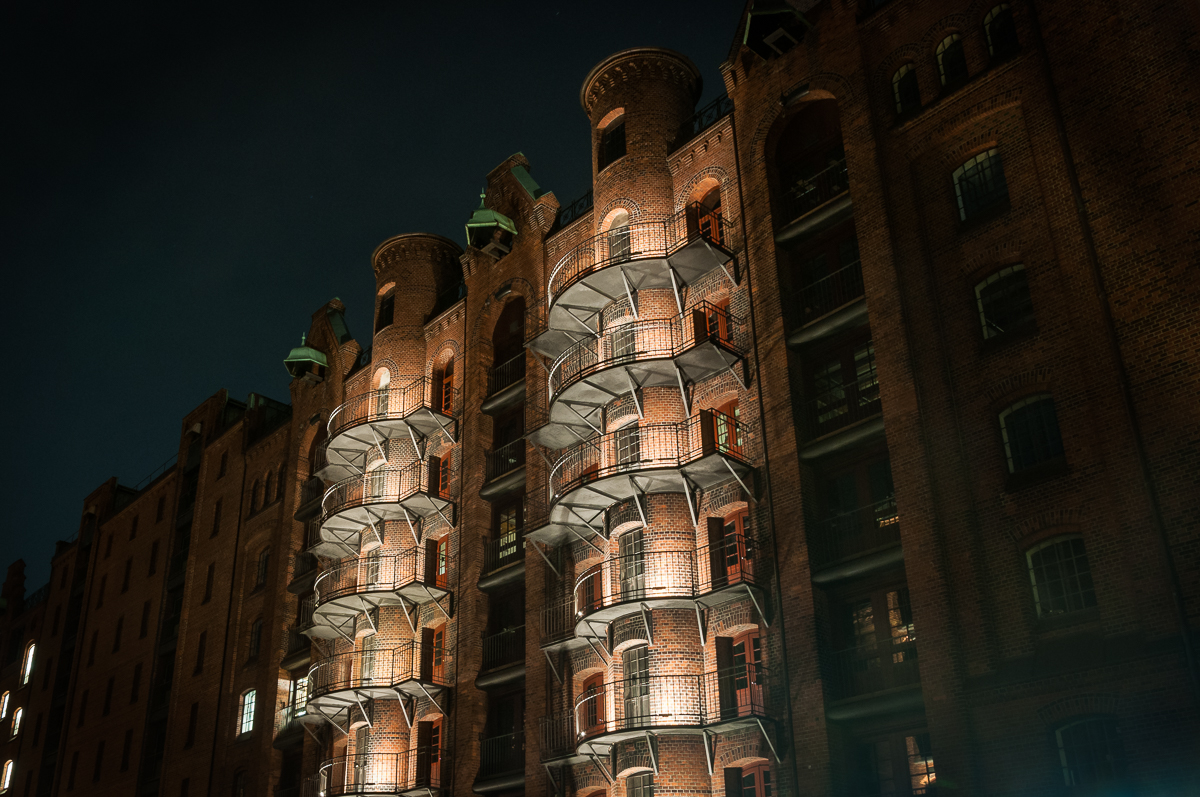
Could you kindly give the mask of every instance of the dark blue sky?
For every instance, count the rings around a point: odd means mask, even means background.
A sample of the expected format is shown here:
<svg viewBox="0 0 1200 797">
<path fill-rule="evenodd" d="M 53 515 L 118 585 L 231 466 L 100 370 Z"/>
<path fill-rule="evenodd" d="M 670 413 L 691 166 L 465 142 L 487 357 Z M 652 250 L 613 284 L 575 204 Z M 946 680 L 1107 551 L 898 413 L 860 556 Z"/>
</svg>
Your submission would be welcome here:
<svg viewBox="0 0 1200 797">
<path fill-rule="evenodd" d="M 666 46 L 688 54 L 704 74 L 706 103 L 723 90 L 717 68 L 731 44 L 742 0 L 609 0 L 605 2 L 295 2 L 260 5 L 110 3 L 13 0 L 0 13 L 5 128 L 0 243 L 10 381 L 3 394 L 4 444 L 0 467 L 6 513 L 0 524 L 0 567 L 22 556 L 32 590 L 47 578 L 54 541 L 74 535 L 84 496 L 113 474 L 132 486 L 175 452 L 181 416 L 223 386 L 241 400 L 252 391 L 287 401 L 287 376 L 280 362 L 306 328 L 312 312 L 334 295 L 347 302 L 349 327 L 362 341 L 369 336 L 373 282 L 368 258 L 378 242 L 400 232 L 429 231 L 458 240 L 488 171 L 514 151 L 526 153 L 536 180 L 565 204 L 589 188 L 588 127 L 577 96 L 588 69 L 611 52 L 638 45 Z"/>
</svg>

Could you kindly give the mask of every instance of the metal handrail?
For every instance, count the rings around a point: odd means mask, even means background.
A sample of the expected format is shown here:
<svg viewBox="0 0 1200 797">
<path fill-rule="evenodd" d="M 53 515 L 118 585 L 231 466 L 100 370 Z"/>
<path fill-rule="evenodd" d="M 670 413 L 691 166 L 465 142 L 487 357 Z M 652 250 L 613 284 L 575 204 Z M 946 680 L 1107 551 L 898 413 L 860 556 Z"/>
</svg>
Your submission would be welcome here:
<svg viewBox="0 0 1200 797">
<path fill-rule="evenodd" d="M 593 206 L 593 190 L 589 189 L 585 194 L 560 207 L 556 215 L 554 228 L 559 229 L 568 225 L 580 217 Z"/>
<path fill-rule="evenodd" d="M 792 179 L 784 181 L 779 204 L 784 225 L 794 221 L 829 200 L 848 190 L 848 175 L 845 156 L 840 145 L 835 150 L 831 151 L 827 159 L 827 165 L 819 170 L 802 172 Z"/>
<path fill-rule="evenodd" d="M 369 422 L 381 420 L 398 420 L 406 418 L 418 411 L 423 410 L 458 418 L 462 411 L 457 388 L 453 388 L 450 416 L 442 414 L 442 406 L 434 402 L 436 391 L 441 389 L 441 383 L 425 376 L 401 376 L 392 381 L 386 389 L 369 391 L 350 398 L 332 412 L 327 423 L 327 434 L 331 440 L 345 430 Z"/>
<path fill-rule="evenodd" d="M 489 372 L 488 389 L 488 396 L 493 395 L 514 384 L 526 376 L 526 354 L 523 349 L 521 353 L 491 368 Z"/>
<path fill-rule="evenodd" d="M 830 274 L 804 285 L 796 292 L 799 302 L 801 326 L 807 324 L 833 310 L 865 295 L 861 269 L 861 262 L 856 259 Z"/>
<path fill-rule="evenodd" d="M 679 423 L 649 424 L 619 430 L 587 439 L 566 450 L 552 468 L 549 481 L 552 496 L 557 499 L 574 489 L 597 479 L 617 474 L 642 470 L 681 467 L 711 454 L 722 454 L 749 464 L 756 457 L 758 444 L 755 425 L 735 419 L 717 411 L 703 411 L 700 415 Z M 637 434 L 636 452 L 630 445 L 630 436 Z"/>
<path fill-rule="evenodd" d="M 486 670 L 505 665 L 516 663 L 524 660 L 525 638 L 525 625 L 517 627 L 505 629 L 497 633 L 484 637 L 482 641 L 482 669 Z"/>
<path fill-rule="evenodd" d="M 576 620 L 576 600 L 574 596 L 570 596 L 563 600 L 544 607 L 542 611 L 542 633 L 541 640 L 543 644 L 561 641 L 568 639 L 574 635 Z"/>
<path fill-rule="evenodd" d="M 599 337 L 588 337 L 567 348 L 553 363 L 550 370 L 550 392 L 552 397 L 585 376 L 607 368 L 645 360 L 675 357 L 701 343 L 713 342 L 743 357 L 749 349 L 749 330 L 745 319 L 732 314 L 726 309 L 704 301 L 687 310 L 682 315 L 663 319 L 636 321 L 611 328 Z M 708 332 L 709 319 L 715 320 L 719 327 L 714 335 Z"/>
<path fill-rule="evenodd" d="M 275 735 L 279 735 L 282 732 L 297 719 L 308 714 L 307 706 L 307 702 L 294 702 L 283 705 L 277 709 L 275 721 Z"/>
<path fill-rule="evenodd" d="M 480 775 L 489 777 L 510 772 L 521 771 L 524 767 L 525 738 L 523 729 L 509 733 L 480 738 Z"/>
<path fill-rule="evenodd" d="M 890 644 L 886 643 L 829 652 L 825 657 L 832 687 L 836 699 L 846 699 L 919 683 L 918 649 L 911 635 Z"/>
<path fill-rule="evenodd" d="M 418 583 L 446 590 L 448 583 L 448 572 L 452 565 L 451 556 L 447 551 L 446 572 L 437 574 L 437 562 L 430 561 L 430 557 L 425 546 L 415 546 L 397 554 L 381 555 L 368 555 L 345 559 L 325 569 L 317 576 L 314 586 L 316 605 L 320 606 L 334 599 L 348 595 L 393 591 Z"/>
<path fill-rule="evenodd" d="M 587 568 L 577 576 L 574 591 L 574 610 L 576 618 L 583 618 L 602 609 L 624 603 L 671 599 L 694 599 L 731 586 L 756 584 L 754 570 L 755 541 L 741 534 L 731 534 L 719 543 L 694 549 L 647 551 L 636 554 L 612 556 Z"/>
<path fill-rule="evenodd" d="M 380 503 L 394 504 L 421 492 L 429 492 L 431 481 L 427 463 L 419 460 L 400 467 L 386 466 L 361 474 L 353 475 L 329 487 L 322 499 L 322 512 L 324 520 L 347 508 Z M 438 497 L 447 500 L 453 500 L 454 484 L 439 484 Z"/>
<path fill-rule="evenodd" d="M 900 539 L 900 524 L 894 495 L 883 500 L 845 512 L 830 514 L 807 523 L 809 551 L 814 565 L 819 567 L 899 543 Z"/>
<path fill-rule="evenodd" d="M 541 717 L 540 724 L 541 735 L 540 742 L 540 756 L 543 761 L 573 753 L 575 748 L 575 740 L 574 719 L 571 713 L 553 714 Z"/>
<path fill-rule="evenodd" d="M 577 742 L 609 733 L 665 727 L 705 727 L 739 719 L 766 718 L 780 711 L 782 694 L 771 679 L 767 668 L 756 664 L 746 664 L 696 675 L 651 675 L 606 682 L 582 692 L 576 700 L 573 711 Z"/>
<path fill-rule="evenodd" d="M 818 392 L 806 401 L 808 433 L 811 440 L 859 421 L 879 414 L 881 410 L 880 395 L 873 355 L 866 362 L 867 370 L 862 373 L 853 372 L 844 374 L 842 382 Z M 864 389 L 863 375 L 868 376 Z"/>
<path fill-rule="evenodd" d="M 486 574 L 523 560 L 526 544 L 523 535 L 523 529 L 517 528 L 511 535 L 494 539 L 484 538 L 484 562 L 482 573 Z"/>
<path fill-rule="evenodd" d="M 723 94 L 695 112 L 695 114 L 682 125 L 671 151 L 676 150 L 685 143 L 714 125 L 721 119 L 733 112 L 734 108 L 733 101 L 727 94 Z"/>
<path fill-rule="evenodd" d="M 668 257 L 695 239 L 708 237 L 688 223 L 690 211 L 685 208 L 670 216 L 640 220 L 626 226 L 599 233 L 583 240 L 562 257 L 552 270 L 548 281 L 547 306 L 552 306 L 566 289 L 584 277 L 605 267 L 635 260 Z"/>
<path fill-rule="evenodd" d="M 519 438 L 485 452 L 485 481 L 490 481 L 524 465 L 526 461 L 526 442 L 524 438 Z"/>
<path fill-rule="evenodd" d="M 312 664 L 308 674 L 310 700 L 336 692 L 368 688 L 389 688 L 407 681 L 415 680 L 442 686 L 453 685 L 453 655 L 444 648 L 427 648 L 419 642 L 412 641 L 391 648 L 371 650 L 357 650 L 326 657 Z"/>
<path fill-rule="evenodd" d="M 443 783 L 442 772 L 448 770 L 449 764 L 445 759 L 445 749 L 422 747 L 400 753 L 379 753 L 351 754 L 324 760 L 321 764 L 316 786 L 318 797 L 338 797 L 342 795 L 392 795 L 417 789 L 440 789 Z"/>
</svg>

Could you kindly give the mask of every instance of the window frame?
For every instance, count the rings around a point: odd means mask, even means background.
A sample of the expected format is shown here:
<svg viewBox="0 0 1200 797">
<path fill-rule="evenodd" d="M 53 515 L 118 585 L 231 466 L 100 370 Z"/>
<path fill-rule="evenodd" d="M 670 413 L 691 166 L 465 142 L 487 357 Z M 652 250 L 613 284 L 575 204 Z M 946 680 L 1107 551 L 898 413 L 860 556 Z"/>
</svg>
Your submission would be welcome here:
<svg viewBox="0 0 1200 797">
<path fill-rule="evenodd" d="M 952 172 L 951 178 L 954 190 L 955 202 L 960 225 L 969 225 L 1007 210 L 1010 205 L 1010 194 L 1004 170 L 1004 164 L 997 145 L 972 155 Z M 979 195 L 981 202 L 971 195 L 976 191 L 976 175 L 985 175 L 988 193 Z"/>
<path fill-rule="evenodd" d="M 1008 405 L 998 413 L 998 419 L 1009 478 L 1021 476 L 1028 473 L 1038 473 L 1043 469 L 1065 464 L 1065 447 L 1062 440 L 1061 426 L 1058 421 L 1057 410 L 1052 394 L 1045 391 L 1028 395 Z M 1028 445 L 1028 441 L 1017 441 L 1017 431 L 1022 431 L 1026 437 L 1032 437 L 1031 433 L 1011 425 L 1012 416 L 1018 411 L 1044 402 L 1049 402 L 1056 438 L 1046 442 L 1057 443 L 1057 452 L 1052 444 L 1047 450 L 1049 454 L 1036 460 L 1017 466 L 1013 450 L 1013 442 L 1020 442 L 1022 446 Z M 1017 418 L 1024 418 L 1023 414 Z"/>
<path fill-rule="evenodd" d="M 922 107 L 918 74 L 915 65 L 911 62 L 905 62 L 898 67 L 892 78 L 893 108 L 898 119 L 905 119 L 919 111 Z M 914 95 L 910 97 L 906 96 L 907 87 L 903 85 L 903 81 L 910 76 Z M 905 102 L 906 99 L 915 100 L 915 104 L 910 105 Z"/>
<path fill-rule="evenodd" d="M 935 51 L 935 56 L 941 88 L 946 93 L 953 91 L 969 81 L 970 75 L 965 55 L 963 40 L 961 34 L 957 32 L 951 32 L 938 45 Z M 947 54 L 954 54 L 961 62 L 961 74 L 957 74 L 959 63 L 953 63 L 955 70 L 954 74 L 947 73 Z"/>
<path fill-rule="evenodd" d="M 238 723 L 238 737 L 253 732 L 255 727 L 257 696 L 255 687 L 243 691 L 239 700 Z"/>
<path fill-rule="evenodd" d="M 1117 718 L 1109 715 L 1091 715 L 1071 718 L 1054 729 L 1054 735 L 1064 787 L 1072 791 L 1122 783 L 1126 759 L 1124 748 L 1121 742 L 1121 731 Z M 1106 777 L 1080 784 L 1073 771 L 1080 768 L 1078 760 L 1073 766 L 1069 759 L 1068 750 L 1063 738 L 1063 732 L 1079 726 L 1100 726 L 1104 732 L 1104 738 L 1111 768 Z"/>
<path fill-rule="evenodd" d="M 1028 282 L 1028 273 L 1023 263 L 1015 263 L 1001 268 L 989 274 L 975 285 L 974 294 L 984 341 L 989 342 L 994 340 L 1011 338 L 1020 332 L 1036 328 L 1036 318 Z M 993 319 L 989 319 L 989 309 L 985 304 L 984 291 L 1008 279 L 1017 279 L 1018 275 L 1024 286 L 1024 297 L 1021 301 L 1027 308 L 1027 312 L 1009 323 L 1007 328 L 1001 328 Z M 1013 285 L 1004 289 L 1008 292 L 1003 297 L 1006 303 L 1012 304 L 1011 294 Z"/>
<path fill-rule="evenodd" d="M 1098 606 L 1094 579 L 1083 536 L 1077 533 L 1057 534 L 1028 548 L 1024 556 L 1037 618 L 1042 621 L 1094 612 Z M 1044 561 L 1036 562 L 1038 555 L 1057 548 L 1056 559 L 1052 562 Z M 1061 595 L 1055 596 L 1045 594 L 1054 583 L 1063 584 Z M 1065 563 L 1072 565 L 1072 571 L 1069 575 L 1063 572 Z M 1065 586 L 1073 581 L 1076 588 L 1069 593 Z M 1069 556 L 1063 558 L 1064 546 L 1070 546 Z M 1053 609 L 1054 602 L 1063 605 L 1062 609 Z M 1058 576 L 1054 580 L 1046 577 L 1050 575 Z M 1051 574 L 1051 566 L 1056 571 Z M 1051 603 L 1050 609 L 1044 607 Z"/>
<path fill-rule="evenodd" d="M 36 651 L 36 642 L 32 641 L 27 644 L 22 662 L 20 681 L 22 687 L 29 684 L 33 670 Z"/>
<path fill-rule="evenodd" d="M 989 57 L 992 62 L 998 62 L 1008 58 L 1020 50 L 1020 41 L 1016 34 L 1015 18 L 1010 4 L 1002 1 L 992 8 L 985 16 L 983 22 L 984 35 L 988 50 Z M 998 51 L 994 36 L 993 25 L 1007 12 L 1010 29 L 1011 41 L 1001 43 L 1007 47 Z"/>
</svg>

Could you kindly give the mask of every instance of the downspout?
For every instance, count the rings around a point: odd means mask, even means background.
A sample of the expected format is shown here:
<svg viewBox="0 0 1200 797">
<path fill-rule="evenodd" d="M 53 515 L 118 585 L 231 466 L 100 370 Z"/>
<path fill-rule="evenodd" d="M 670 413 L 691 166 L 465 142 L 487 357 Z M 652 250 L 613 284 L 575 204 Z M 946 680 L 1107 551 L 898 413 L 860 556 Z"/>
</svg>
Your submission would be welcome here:
<svg viewBox="0 0 1200 797">
<path fill-rule="evenodd" d="M 1128 418 L 1143 482 L 1151 508 L 1151 522 L 1155 529 L 1168 572 L 1173 607 L 1180 627 L 1186 664 L 1194 701 L 1200 704 L 1200 678 L 1192 634 L 1182 596 L 1182 590 L 1146 448 L 1128 374 L 1121 351 L 1107 289 L 1099 262 L 1098 253 L 1062 111 L 1061 103 L 1053 77 L 1034 0 L 1029 0 L 1031 25 L 1037 50 L 1044 64 L 1046 92 L 1063 156 L 1065 170 L 1072 195 L 1083 241 L 1085 258 L 1095 291 L 1100 300 L 1099 307 L 1106 340 L 1116 367 L 1123 408 Z"/>
</svg>

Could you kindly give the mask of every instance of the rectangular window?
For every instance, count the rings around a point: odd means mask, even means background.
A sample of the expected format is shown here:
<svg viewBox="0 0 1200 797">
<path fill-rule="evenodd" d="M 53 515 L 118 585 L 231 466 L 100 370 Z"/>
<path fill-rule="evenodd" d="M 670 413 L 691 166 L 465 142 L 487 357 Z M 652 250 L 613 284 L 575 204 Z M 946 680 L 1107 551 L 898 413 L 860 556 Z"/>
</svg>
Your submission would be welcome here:
<svg viewBox="0 0 1200 797">
<path fill-rule="evenodd" d="M 98 630 L 94 630 L 92 637 L 89 644 L 89 650 L 87 663 L 90 667 L 93 663 L 94 665 L 96 648 L 98 643 Z"/>
<path fill-rule="evenodd" d="M 149 559 L 148 576 L 152 576 L 155 575 L 157 567 L 157 561 L 159 550 L 159 541 L 155 540 L 152 544 Z"/>
<path fill-rule="evenodd" d="M 222 452 L 220 457 L 217 478 L 221 478 L 226 475 L 227 470 L 228 452 Z"/>
<path fill-rule="evenodd" d="M 393 324 L 394 320 L 395 295 L 394 291 L 388 291 L 380 300 L 376 323 L 375 331 L 378 332 Z"/>
<path fill-rule="evenodd" d="M 129 591 L 133 561 L 132 557 L 127 559 L 122 582 L 121 593 L 123 594 Z"/>
<path fill-rule="evenodd" d="M 143 665 L 140 661 L 134 667 L 132 675 L 130 702 L 132 704 L 137 702 L 139 698 L 140 685 L 142 674 Z"/>
<path fill-rule="evenodd" d="M 194 674 L 197 674 L 203 671 L 204 662 L 206 639 L 206 631 L 202 631 L 198 638 L 197 650 Z"/>
<path fill-rule="evenodd" d="M 78 727 L 82 727 L 86 720 L 86 714 L 89 697 L 89 691 L 85 689 L 81 696 L 80 700 L 77 724 Z"/>
<path fill-rule="evenodd" d="M 148 599 L 144 604 L 139 629 L 139 639 L 147 638 L 148 630 L 151 608 L 151 603 Z"/>
<path fill-rule="evenodd" d="M 641 461 L 640 442 L 640 430 L 637 424 L 633 423 L 616 431 L 614 437 L 617 464 L 624 466 L 632 466 Z"/>
<path fill-rule="evenodd" d="M 653 797 L 654 793 L 653 773 L 643 773 L 645 774 L 634 775 L 627 778 L 626 787 L 626 793 L 627 797 Z"/>
<path fill-rule="evenodd" d="M 637 328 L 632 324 L 626 324 L 616 328 L 610 335 L 611 356 L 613 362 L 620 362 L 635 357 L 637 353 Z"/>
<path fill-rule="evenodd" d="M 625 124 L 622 117 L 602 131 L 598 159 L 598 171 L 602 170 L 612 163 L 626 154 L 626 145 Z"/>
<path fill-rule="evenodd" d="M 251 732 L 254 728 L 254 724 L 256 701 L 256 690 L 251 689 L 243 695 L 239 723 L 239 733 L 243 734 Z"/>
<path fill-rule="evenodd" d="M 645 562 L 643 529 L 637 528 L 619 536 L 619 572 L 621 600 L 633 600 L 643 597 L 645 589 Z"/>
<path fill-rule="evenodd" d="M 115 628 L 112 652 L 115 653 L 120 651 L 121 643 L 121 639 L 123 631 L 123 615 L 118 617 Z"/>
<path fill-rule="evenodd" d="M 98 782 L 101 778 L 105 745 L 105 740 L 100 740 L 97 745 L 93 776 L 93 782 Z"/>
<path fill-rule="evenodd" d="M 133 729 L 127 729 L 125 733 L 119 771 L 124 772 L 128 771 L 132 746 L 133 734 Z"/>
<path fill-rule="evenodd" d="M 879 409 L 879 388 L 872 340 L 843 343 L 812 371 L 809 378 L 811 420 L 815 422 L 813 437 L 822 435 L 878 413 Z"/>
<path fill-rule="evenodd" d="M 1017 402 L 1001 412 L 999 417 L 1009 473 L 1014 474 L 1041 464 L 1057 460 L 1065 456 L 1053 400 L 1048 394 L 1038 394 Z"/>
<path fill-rule="evenodd" d="M 72 755 L 71 761 L 68 773 L 67 786 L 67 790 L 73 790 L 75 782 L 77 768 L 79 755 L 79 751 L 75 751 Z"/>
<path fill-rule="evenodd" d="M 213 593 L 215 574 L 215 563 L 208 564 L 204 594 L 201 603 L 204 604 L 211 600 Z"/>
<path fill-rule="evenodd" d="M 110 677 L 107 682 L 102 709 L 102 716 L 107 716 L 110 714 L 113 691 L 115 684 L 115 677 Z"/>
<path fill-rule="evenodd" d="M 184 747 L 186 749 L 190 748 L 194 745 L 197 731 L 198 721 L 199 703 L 195 702 L 191 704 Z"/>
<path fill-rule="evenodd" d="M 156 523 L 162 521 L 165 511 L 165 496 L 160 496 L 157 501 L 156 512 Z"/>
<path fill-rule="evenodd" d="M 139 517 L 135 515 L 131 523 L 130 530 L 130 534 L 129 539 L 132 540 L 136 539 L 137 534 Z"/>
<path fill-rule="evenodd" d="M 1008 190 L 1001 159 L 997 149 L 993 148 L 972 158 L 953 172 L 953 180 L 960 221 L 964 222 L 980 216 L 986 211 L 1004 206 L 1008 201 Z"/>
<path fill-rule="evenodd" d="M 990 339 L 1018 329 L 1031 326 L 1034 320 L 1033 308 L 1024 265 L 1018 264 L 999 270 L 975 286 L 975 293 L 984 339 Z"/>
<path fill-rule="evenodd" d="M 650 724 L 652 720 L 650 705 L 650 682 L 648 652 L 648 646 L 642 645 L 626 650 L 623 654 L 624 723 L 626 728 L 635 728 Z"/>
<path fill-rule="evenodd" d="M 103 606 L 106 587 L 106 580 L 107 576 L 103 575 L 100 579 L 97 591 L 97 597 L 96 608 L 98 609 Z"/>
<path fill-rule="evenodd" d="M 222 499 L 218 499 L 215 504 L 211 532 L 209 537 L 215 537 L 219 534 L 221 522 L 222 506 Z"/>
<path fill-rule="evenodd" d="M 1095 590 L 1082 538 L 1078 536 L 1068 536 L 1051 539 L 1036 546 L 1026 554 L 1038 617 L 1054 616 L 1096 607 Z"/>
</svg>

